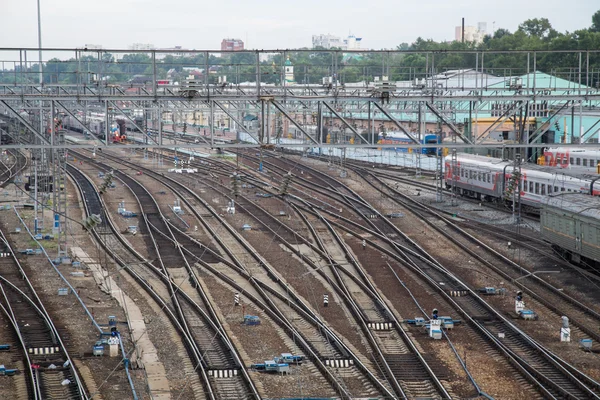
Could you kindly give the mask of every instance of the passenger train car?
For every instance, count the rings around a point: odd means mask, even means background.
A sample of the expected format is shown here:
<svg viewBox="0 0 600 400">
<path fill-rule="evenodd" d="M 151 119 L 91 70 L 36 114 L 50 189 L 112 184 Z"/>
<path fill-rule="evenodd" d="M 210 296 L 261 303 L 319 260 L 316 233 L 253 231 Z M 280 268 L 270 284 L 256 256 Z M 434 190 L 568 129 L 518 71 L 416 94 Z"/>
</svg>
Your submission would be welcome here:
<svg viewBox="0 0 600 400">
<path fill-rule="evenodd" d="M 551 243 L 554 249 L 563 257 L 575 263 L 580 263 L 600 269 L 600 198 L 577 194 L 561 194 L 549 197 L 544 201 L 540 214 L 540 231 L 543 239 Z"/>
<path fill-rule="evenodd" d="M 88 129 L 93 133 L 98 136 L 104 135 L 106 131 L 105 126 L 106 122 L 104 117 L 98 116 L 93 116 L 91 115 L 87 117 L 86 121 Z M 63 128 L 69 130 L 84 133 L 83 125 L 70 116 L 67 115 L 62 118 L 62 124 Z M 79 122 L 84 120 L 83 116 L 78 116 Z"/>
<path fill-rule="evenodd" d="M 378 137 L 378 144 L 400 144 L 398 145 L 415 144 L 405 133 L 398 131 L 391 131 L 384 135 L 380 133 Z M 419 141 L 423 144 L 439 144 L 440 142 L 439 136 L 436 134 L 427 134 Z M 428 147 L 420 149 L 422 154 L 431 155 L 436 155 L 436 147 Z M 409 149 L 405 147 L 397 147 L 390 149 L 399 152 L 409 152 Z M 417 136 L 419 135 L 413 132 L 413 136 Z"/>
<path fill-rule="evenodd" d="M 132 123 L 130 119 L 123 115 L 118 115 L 111 118 L 109 129 L 113 141 L 123 142 L 127 137 L 126 131 L 138 131 L 137 127 Z M 103 138 L 106 133 L 106 118 L 104 113 L 88 113 L 87 118 L 85 118 L 88 128 L 93 134 L 101 138 Z M 85 132 L 81 123 L 85 120 L 83 114 L 77 116 L 78 121 L 70 116 L 66 115 L 62 117 L 62 125 L 64 129 L 84 133 Z M 135 116 L 131 117 L 137 126 L 142 126 L 143 122 L 143 117 Z"/>
<path fill-rule="evenodd" d="M 577 171 L 600 174 L 600 149 L 593 148 L 573 147 L 553 147 L 549 148 L 546 148 L 542 157 L 538 160 L 538 164 L 565 169 L 570 169 Z"/>
<path fill-rule="evenodd" d="M 596 195 L 600 195 L 600 181 L 595 185 L 594 179 L 568 174 L 568 171 L 558 171 L 552 168 L 529 164 L 521 166 L 521 177 L 514 173 L 514 162 L 493 158 L 460 153 L 457 157 L 457 169 L 452 171 L 452 156 L 445 157 L 445 171 L 446 187 L 451 188 L 454 184 L 461 195 L 468 196 L 487 201 L 512 201 L 512 195 L 519 186 L 519 180 L 521 189 L 520 198 L 521 203 L 538 210 L 543 199 L 550 195 L 561 193 L 584 193 Z"/>
</svg>

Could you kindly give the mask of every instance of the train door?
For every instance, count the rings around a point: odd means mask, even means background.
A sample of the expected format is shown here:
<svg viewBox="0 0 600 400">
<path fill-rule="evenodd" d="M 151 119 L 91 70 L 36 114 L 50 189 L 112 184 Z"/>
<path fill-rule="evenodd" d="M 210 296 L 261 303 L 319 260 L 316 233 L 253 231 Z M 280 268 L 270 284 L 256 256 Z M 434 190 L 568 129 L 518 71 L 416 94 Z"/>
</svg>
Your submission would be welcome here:
<svg viewBox="0 0 600 400">
<path fill-rule="evenodd" d="M 572 254 L 572 261 L 576 263 L 580 263 L 580 255 L 582 251 L 582 241 L 583 237 L 582 224 L 580 220 L 576 220 L 574 221 L 575 227 L 574 226 L 575 240 L 575 250 Z"/>
</svg>

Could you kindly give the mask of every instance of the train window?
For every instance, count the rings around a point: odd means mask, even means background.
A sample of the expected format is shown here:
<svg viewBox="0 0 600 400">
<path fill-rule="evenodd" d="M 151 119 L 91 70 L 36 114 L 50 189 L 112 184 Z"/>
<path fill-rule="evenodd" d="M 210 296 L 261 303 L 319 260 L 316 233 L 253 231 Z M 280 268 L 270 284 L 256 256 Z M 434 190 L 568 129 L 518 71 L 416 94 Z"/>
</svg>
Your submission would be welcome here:
<svg viewBox="0 0 600 400">
<path fill-rule="evenodd" d="M 535 184 L 535 194 L 539 194 L 540 193 L 539 184 L 537 181 Z"/>
<path fill-rule="evenodd" d="M 490 183 L 491 183 L 491 175 L 489 172 L 487 175 L 487 182 Z"/>
<path fill-rule="evenodd" d="M 570 165 L 574 165 L 574 159 L 572 156 L 570 159 Z"/>
<path fill-rule="evenodd" d="M 557 164 L 561 164 L 562 163 L 561 158 L 562 156 L 561 155 L 557 155 L 556 160 L 556 162 Z"/>
<path fill-rule="evenodd" d="M 587 167 L 587 162 L 588 160 L 587 159 L 583 159 L 583 166 L 586 167 Z"/>
<path fill-rule="evenodd" d="M 581 159 L 580 158 L 576 158 L 576 165 L 579 165 L 577 166 L 581 165 Z"/>
<path fill-rule="evenodd" d="M 523 185 L 523 190 L 527 192 L 528 190 L 528 185 L 527 180 L 524 180 Z"/>
<path fill-rule="evenodd" d="M 591 167 L 595 167 L 597 165 L 594 161 L 596 160 L 590 159 L 589 162 L 590 163 L 589 166 Z"/>
<path fill-rule="evenodd" d="M 481 173 L 479 172 L 477 172 L 477 180 L 480 181 L 481 181 Z"/>
<path fill-rule="evenodd" d="M 531 182 L 529 184 L 529 191 L 530 193 L 534 193 L 534 184 L 535 183 Z"/>
<path fill-rule="evenodd" d="M 469 179 L 473 179 L 473 171 L 470 170 L 469 173 Z"/>
<path fill-rule="evenodd" d="M 539 194 L 544 195 L 547 193 L 545 193 L 546 185 L 542 184 L 541 187 L 541 193 Z"/>
<path fill-rule="evenodd" d="M 548 185 L 548 194 L 551 194 L 552 192 L 552 185 Z"/>
<path fill-rule="evenodd" d="M 559 190 L 558 186 L 554 186 L 554 192 L 558 192 Z"/>
<path fill-rule="evenodd" d="M 564 192 L 565 190 L 565 189 L 563 186 L 561 189 L 561 192 Z"/>
</svg>

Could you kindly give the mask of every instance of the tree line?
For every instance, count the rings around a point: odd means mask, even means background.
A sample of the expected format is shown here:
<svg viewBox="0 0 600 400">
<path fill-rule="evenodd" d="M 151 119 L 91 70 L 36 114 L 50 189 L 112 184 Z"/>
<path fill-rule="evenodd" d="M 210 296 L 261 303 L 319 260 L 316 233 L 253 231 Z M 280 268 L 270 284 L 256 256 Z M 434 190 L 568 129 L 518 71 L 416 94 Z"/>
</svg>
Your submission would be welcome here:
<svg viewBox="0 0 600 400">
<path fill-rule="evenodd" d="M 325 52 L 313 52 L 308 49 L 275 54 L 267 59 L 259 59 L 260 77 L 262 83 L 282 84 L 284 77 L 284 63 L 289 58 L 294 67 L 294 80 L 301 84 L 320 84 L 323 77 L 330 77 L 341 84 L 360 82 L 372 82 L 376 77 L 387 76 L 391 81 L 408 80 L 453 69 L 467 69 L 478 68 L 490 74 L 501 76 L 515 76 L 534 70 L 532 52 L 535 52 L 535 70 L 577 81 L 580 64 L 583 77 L 581 82 L 600 87 L 600 53 L 586 51 L 600 49 L 600 10 L 591 16 L 591 26 L 571 32 L 560 33 L 553 28 L 549 20 L 545 18 L 529 19 L 520 24 L 515 32 L 499 29 L 484 38 L 481 43 L 453 41 L 449 42 L 439 42 L 419 37 L 412 44 L 404 43 L 397 46 L 398 52 L 374 52 L 348 53 L 336 48 Z M 126 54 L 117 60 L 113 54 L 101 52 L 96 55 L 85 55 L 77 59 L 61 60 L 54 58 L 45 63 L 43 78 L 45 83 L 63 83 L 90 82 L 101 74 L 107 83 L 127 84 L 137 75 L 152 79 L 154 73 L 150 53 L 138 53 Z M 257 75 L 257 53 L 249 52 L 223 53 L 220 57 L 214 54 L 194 53 L 187 55 L 168 54 L 157 61 L 156 76 L 160 79 L 170 79 L 181 82 L 191 74 L 195 74 L 194 79 L 202 82 L 206 79 L 215 84 L 218 76 L 226 76 L 229 83 L 255 82 Z M 25 70 L 0 70 L 0 82 L 5 83 L 37 82 L 38 65 L 32 64 Z"/>
</svg>

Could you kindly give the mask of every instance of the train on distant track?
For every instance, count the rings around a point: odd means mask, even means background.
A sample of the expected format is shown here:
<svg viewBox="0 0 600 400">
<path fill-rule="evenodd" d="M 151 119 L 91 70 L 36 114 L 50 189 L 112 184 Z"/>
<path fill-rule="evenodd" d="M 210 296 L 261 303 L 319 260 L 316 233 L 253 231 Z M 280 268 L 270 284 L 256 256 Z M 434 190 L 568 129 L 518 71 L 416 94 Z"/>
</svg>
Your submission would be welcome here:
<svg viewBox="0 0 600 400">
<path fill-rule="evenodd" d="M 553 167 L 564 169 L 571 169 L 575 171 L 579 171 L 600 174 L 600 149 L 596 148 L 572 147 L 551 147 L 545 149 L 542 157 L 538 158 L 538 164 Z"/>
<path fill-rule="evenodd" d="M 495 158 L 466 154 L 458 154 L 456 161 L 456 168 L 454 169 L 451 155 L 445 158 L 445 184 L 448 189 L 455 187 L 460 195 L 476 198 L 485 201 L 505 201 L 512 202 L 514 193 L 518 193 L 520 187 L 520 202 L 531 209 L 539 210 L 544 199 L 550 196 L 561 193 L 581 193 L 600 196 L 600 180 L 596 181 L 598 177 L 564 171 L 553 168 L 530 164 L 521 165 L 520 177 L 514 166 L 514 162 Z"/>
<path fill-rule="evenodd" d="M 83 115 L 77 116 L 78 121 L 74 118 L 68 115 L 62 116 L 61 121 L 62 127 L 65 129 L 82 133 L 87 133 L 82 126 L 81 122 L 85 121 L 89 130 L 95 135 L 103 139 L 106 133 L 106 118 L 104 113 L 89 113 L 84 120 Z M 128 131 L 133 132 L 139 131 L 136 126 L 142 126 L 144 121 L 142 117 L 131 117 L 129 118 L 124 115 L 118 115 L 111 118 L 109 129 L 111 141 L 116 142 L 123 142 L 126 140 Z"/>
<path fill-rule="evenodd" d="M 404 132 L 398 131 L 390 131 L 385 134 L 379 133 L 377 144 L 395 145 L 393 144 L 402 145 L 415 144 Z M 436 134 L 425 134 L 420 141 L 421 144 L 436 145 L 440 143 L 440 137 Z M 435 147 L 426 147 L 419 149 L 422 154 L 435 156 L 439 150 Z M 387 148 L 397 152 L 411 152 L 411 149 L 404 147 Z M 419 136 L 415 132 L 412 136 Z"/>
<path fill-rule="evenodd" d="M 564 258 L 572 262 L 595 268 L 600 268 L 600 198 L 574 193 L 569 194 L 561 193 L 561 194 L 549 197 L 543 202 L 540 214 L 540 230 L 542 238 L 551 243 L 554 249 Z"/>
</svg>

